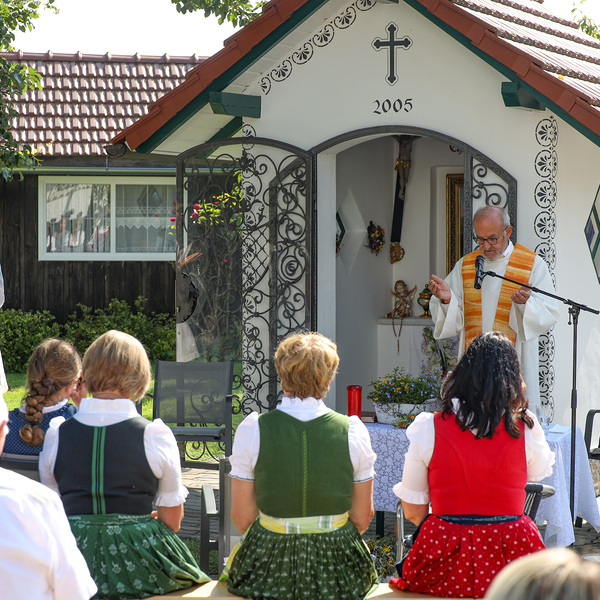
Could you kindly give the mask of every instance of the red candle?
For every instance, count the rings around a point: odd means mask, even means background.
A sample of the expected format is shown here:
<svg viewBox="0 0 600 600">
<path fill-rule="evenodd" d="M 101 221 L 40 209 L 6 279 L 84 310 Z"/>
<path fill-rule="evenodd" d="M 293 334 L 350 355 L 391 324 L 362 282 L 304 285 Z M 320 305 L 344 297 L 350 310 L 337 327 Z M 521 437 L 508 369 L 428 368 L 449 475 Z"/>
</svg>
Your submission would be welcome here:
<svg viewBox="0 0 600 600">
<path fill-rule="evenodd" d="M 361 418 L 362 386 L 358 385 L 347 385 L 347 392 L 348 404 L 347 413 L 349 417 L 355 415 Z"/>
</svg>

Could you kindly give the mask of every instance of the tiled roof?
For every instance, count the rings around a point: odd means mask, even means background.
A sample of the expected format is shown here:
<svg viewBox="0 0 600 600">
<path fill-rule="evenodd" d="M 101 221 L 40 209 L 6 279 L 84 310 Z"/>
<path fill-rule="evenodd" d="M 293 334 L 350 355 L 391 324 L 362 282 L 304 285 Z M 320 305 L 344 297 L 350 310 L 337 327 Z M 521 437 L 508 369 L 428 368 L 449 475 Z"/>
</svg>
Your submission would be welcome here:
<svg viewBox="0 0 600 600">
<path fill-rule="evenodd" d="M 195 55 L 190 57 L 163 57 L 96 55 L 10 52 L 0 54 L 6 61 L 26 64 L 35 68 L 42 75 L 42 90 L 31 90 L 18 98 L 15 105 L 21 116 L 13 121 L 13 135 L 17 141 L 28 144 L 39 150 L 39 156 L 106 156 L 103 147 L 119 132 L 147 113 L 150 106 L 159 98 L 183 82 L 188 71 L 206 59 Z"/>
<path fill-rule="evenodd" d="M 600 146 L 600 43 L 579 31 L 574 23 L 556 16 L 543 8 L 543 0 L 401 0 L 413 7 L 513 79 L 521 81 L 529 92 Z M 133 150 L 154 136 L 151 146 L 159 145 L 158 136 L 170 134 L 169 121 L 218 80 L 241 60 L 248 61 L 256 47 L 274 32 L 291 26 L 285 22 L 300 11 L 308 12 L 311 5 L 319 6 L 323 0 L 271 0 L 263 9 L 261 16 L 227 40 L 223 49 L 192 70 L 184 83 L 160 99 L 149 113 L 113 139 L 113 143 L 125 142 Z"/>
<path fill-rule="evenodd" d="M 497 36 L 518 51 L 529 54 L 533 62 L 548 73 L 568 81 L 571 86 L 575 87 L 588 102 L 594 106 L 600 106 L 600 41 L 594 39 L 580 31 L 575 23 L 553 15 L 535 3 L 512 0 L 454 0 L 455 4 L 493 27 Z M 588 83 L 596 84 L 592 88 Z"/>
</svg>

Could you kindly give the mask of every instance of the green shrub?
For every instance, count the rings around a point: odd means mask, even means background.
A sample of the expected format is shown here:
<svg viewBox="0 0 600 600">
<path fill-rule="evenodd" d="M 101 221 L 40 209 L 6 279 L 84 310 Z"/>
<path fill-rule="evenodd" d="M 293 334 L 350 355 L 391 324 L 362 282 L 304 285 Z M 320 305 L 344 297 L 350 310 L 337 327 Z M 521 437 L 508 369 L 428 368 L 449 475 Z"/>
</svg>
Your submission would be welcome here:
<svg viewBox="0 0 600 600">
<path fill-rule="evenodd" d="M 147 315 L 143 312 L 146 302 L 142 296 L 135 301 L 135 311 L 124 301 L 113 299 L 107 308 L 94 310 L 78 303 L 78 310 L 70 316 L 68 322 L 63 326 L 56 322 L 55 317 L 47 311 L 36 311 L 26 312 L 14 309 L 0 310 L 0 343 L 5 372 L 12 373 L 25 373 L 29 359 L 34 349 L 40 342 L 49 337 L 71 340 L 82 357 L 90 345 L 98 336 L 111 329 L 117 329 L 135 336 L 144 345 L 152 365 L 156 359 L 167 360 L 176 360 L 176 329 L 174 316 L 154 313 Z"/>
<path fill-rule="evenodd" d="M 40 342 L 49 337 L 61 337 L 61 329 L 54 316 L 47 311 L 26 312 L 15 309 L 0 310 L 0 343 L 5 372 L 25 372 L 30 357 L 34 349 Z"/>
<path fill-rule="evenodd" d="M 112 329 L 120 330 L 137 338 L 144 346 L 152 363 L 157 359 L 164 360 L 176 360 L 176 329 L 174 316 L 154 313 L 146 315 L 143 311 L 147 300 L 140 296 L 135 302 L 135 311 L 124 301 L 113 299 L 106 309 L 98 309 L 94 311 L 89 307 L 78 303 L 78 311 L 70 315 L 68 321 L 64 327 L 64 337 L 72 342 L 82 356 L 93 341 L 101 334 Z"/>
</svg>

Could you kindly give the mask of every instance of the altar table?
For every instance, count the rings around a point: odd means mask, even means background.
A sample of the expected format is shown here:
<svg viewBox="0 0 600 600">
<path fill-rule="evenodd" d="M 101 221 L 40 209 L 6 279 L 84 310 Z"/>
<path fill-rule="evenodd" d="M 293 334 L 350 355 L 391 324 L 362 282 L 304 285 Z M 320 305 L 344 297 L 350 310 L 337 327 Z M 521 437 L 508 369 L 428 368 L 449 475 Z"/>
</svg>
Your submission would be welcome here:
<svg viewBox="0 0 600 600">
<path fill-rule="evenodd" d="M 378 455 L 374 466 L 375 470 L 373 497 L 375 511 L 384 511 L 395 512 L 398 498 L 393 494 L 392 487 L 401 480 L 404 463 L 404 456 L 408 449 L 409 443 L 405 429 L 398 429 L 391 425 L 375 423 L 366 423 L 370 438 L 373 451 Z"/>
<path fill-rule="evenodd" d="M 570 426 L 552 425 L 547 437 L 551 450 L 555 453 L 556 461 L 552 475 L 541 482 L 553 486 L 556 491 L 555 495 L 542 500 L 536 518 L 537 523 L 547 522 L 544 541 L 548 547 L 567 547 L 575 541 L 569 506 L 570 490 Z M 409 444 L 405 429 L 397 429 L 392 426 L 375 423 L 366 423 L 373 449 L 376 454 L 374 487 L 373 498 L 375 511 L 396 511 L 397 499 L 392 490 L 393 486 L 401 480 L 404 463 L 404 457 Z M 596 530 L 600 532 L 600 516 L 596 500 L 592 478 L 582 433 L 578 427 L 576 443 L 575 503 L 576 513 L 591 524 Z"/>
</svg>

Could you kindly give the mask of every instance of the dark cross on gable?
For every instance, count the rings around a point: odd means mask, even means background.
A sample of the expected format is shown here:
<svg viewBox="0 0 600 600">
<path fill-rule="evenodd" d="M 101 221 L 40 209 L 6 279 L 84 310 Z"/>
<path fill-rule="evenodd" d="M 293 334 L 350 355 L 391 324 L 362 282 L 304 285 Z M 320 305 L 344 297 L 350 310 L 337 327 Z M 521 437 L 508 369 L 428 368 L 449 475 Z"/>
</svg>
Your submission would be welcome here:
<svg viewBox="0 0 600 600">
<path fill-rule="evenodd" d="M 397 82 L 398 78 L 396 74 L 396 48 L 401 47 L 406 50 L 412 46 L 412 41 L 407 35 L 400 39 L 396 39 L 395 35 L 399 28 L 393 23 L 389 23 L 386 29 L 389 33 L 389 37 L 386 41 L 379 38 L 375 39 L 372 44 L 374 48 L 378 51 L 383 48 L 388 50 L 389 54 L 389 72 L 385 80 L 391 85 L 393 85 Z"/>
</svg>

